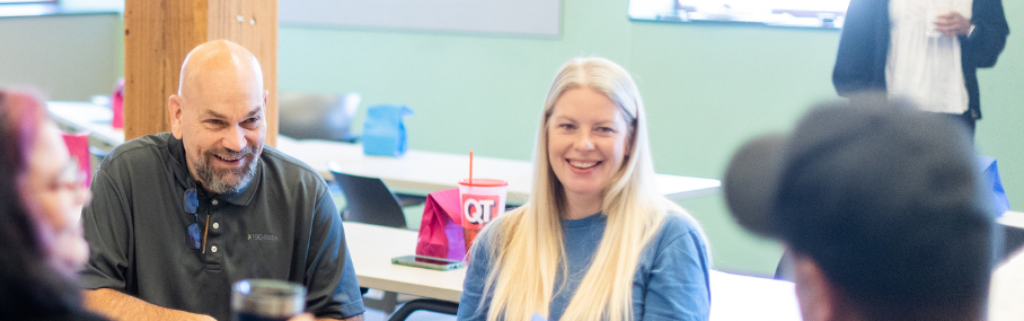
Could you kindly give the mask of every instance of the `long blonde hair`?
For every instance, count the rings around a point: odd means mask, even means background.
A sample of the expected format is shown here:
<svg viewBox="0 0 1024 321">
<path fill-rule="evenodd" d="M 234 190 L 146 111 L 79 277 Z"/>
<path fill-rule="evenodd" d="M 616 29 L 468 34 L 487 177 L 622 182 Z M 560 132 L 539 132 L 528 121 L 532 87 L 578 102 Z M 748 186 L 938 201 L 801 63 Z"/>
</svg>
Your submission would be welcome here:
<svg viewBox="0 0 1024 321">
<path fill-rule="evenodd" d="M 660 194 L 655 183 L 655 173 L 649 147 L 645 113 L 638 89 L 627 71 L 610 60 L 599 58 L 575 58 L 562 66 L 547 96 L 538 131 L 534 162 L 533 194 L 525 205 L 509 213 L 498 223 L 488 227 L 486 233 L 494 233 L 490 257 L 494 258 L 484 289 L 485 296 L 494 294 L 490 302 L 482 302 L 479 310 L 490 304 L 487 320 L 528 320 L 534 312 L 547 317 L 550 302 L 554 294 L 556 274 L 568 275 L 565 253 L 560 214 L 566 207 L 563 187 L 550 167 L 547 148 L 548 136 L 548 122 L 555 104 L 564 92 L 578 88 L 587 88 L 603 94 L 616 103 L 629 126 L 630 149 L 622 166 L 609 186 L 603 190 L 602 213 L 608 217 L 605 231 L 590 266 L 565 311 L 562 320 L 594 320 L 603 319 L 615 321 L 632 319 L 632 286 L 642 250 L 660 230 L 667 212 L 672 211 L 687 215 L 680 207 Z"/>
</svg>

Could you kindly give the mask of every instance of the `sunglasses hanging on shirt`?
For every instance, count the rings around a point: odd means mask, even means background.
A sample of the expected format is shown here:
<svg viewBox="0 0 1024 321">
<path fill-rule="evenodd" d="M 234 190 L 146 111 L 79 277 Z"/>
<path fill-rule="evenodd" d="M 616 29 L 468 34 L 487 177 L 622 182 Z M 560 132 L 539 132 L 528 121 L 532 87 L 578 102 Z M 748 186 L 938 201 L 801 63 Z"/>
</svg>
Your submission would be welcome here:
<svg viewBox="0 0 1024 321">
<path fill-rule="evenodd" d="M 197 211 L 198 207 L 198 200 L 197 193 L 195 188 L 190 188 L 184 192 L 184 206 L 186 213 L 191 214 L 195 217 L 196 222 L 191 224 L 188 226 L 187 241 L 188 246 L 193 249 L 201 249 L 203 254 L 205 251 L 205 246 L 206 236 L 208 232 L 208 228 L 209 218 L 207 218 L 207 223 L 201 238 L 200 236 L 198 223 L 199 223 Z"/>
</svg>

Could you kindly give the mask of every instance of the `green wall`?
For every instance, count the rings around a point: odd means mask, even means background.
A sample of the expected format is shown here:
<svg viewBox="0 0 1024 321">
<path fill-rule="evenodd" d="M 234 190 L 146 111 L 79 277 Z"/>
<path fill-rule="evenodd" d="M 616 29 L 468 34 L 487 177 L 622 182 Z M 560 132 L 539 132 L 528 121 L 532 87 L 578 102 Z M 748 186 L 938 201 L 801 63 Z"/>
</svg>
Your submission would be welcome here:
<svg viewBox="0 0 1024 321">
<path fill-rule="evenodd" d="M 628 0 L 563 0 L 562 36 L 551 38 L 414 31 L 317 28 L 282 26 L 280 34 L 279 86 L 282 91 L 325 92 L 361 92 L 365 105 L 388 103 L 406 104 L 417 112 L 407 119 L 411 148 L 460 153 L 473 149 L 479 155 L 529 160 L 542 101 L 558 66 L 575 56 L 603 56 L 618 62 L 634 73 L 646 103 L 657 170 L 664 173 L 720 178 L 729 156 L 742 141 L 758 133 L 788 128 L 814 102 L 835 97 L 829 78 L 839 35 L 837 31 L 704 23 L 678 24 L 629 21 L 626 15 Z M 1011 201 L 1018 210 L 1024 202 L 1024 155 L 1020 149 L 1024 136 L 1024 108 L 1016 103 L 1024 86 L 1022 47 L 1024 40 L 1024 2 L 1003 1 L 1014 32 L 996 70 L 980 72 L 985 118 L 980 124 L 977 139 L 980 152 L 999 158 L 1006 189 L 1013 191 Z M 706 228 L 717 269 L 759 275 L 772 274 L 782 249 L 776 244 L 745 234 L 729 218 L 720 195 L 681 202 Z"/>
<path fill-rule="evenodd" d="M 627 0 L 563 0 L 562 36 L 547 38 L 517 36 L 411 31 L 284 27 L 280 28 L 279 87 L 282 91 L 339 93 L 353 91 L 363 94 L 363 105 L 397 103 L 409 105 L 417 114 L 408 118 L 411 148 L 460 153 L 473 149 L 479 155 L 529 160 L 541 105 L 556 69 L 574 56 L 602 56 L 615 60 L 634 73 L 647 105 L 657 170 L 667 173 L 720 179 L 728 157 L 739 144 L 755 134 L 788 128 L 814 102 L 835 97 L 829 79 L 838 37 L 837 31 L 703 23 L 678 24 L 629 21 L 626 16 Z M 122 19 L 113 13 L 0 19 L 0 86 L 27 85 L 44 89 L 52 99 L 85 100 L 91 95 L 109 93 L 114 80 L 123 73 Z M 1024 106 L 1020 105 L 1024 83 L 1024 1 L 1006 0 L 1004 4 L 1013 32 L 997 67 L 979 73 L 985 119 L 979 123 L 977 141 L 979 152 L 999 158 L 1004 182 L 1015 210 L 1024 210 Z M 781 249 L 775 244 L 746 234 L 730 220 L 720 196 L 692 199 L 681 203 L 702 223 L 708 235 L 717 269 L 759 275 L 772 274 Z"/>
</svg>

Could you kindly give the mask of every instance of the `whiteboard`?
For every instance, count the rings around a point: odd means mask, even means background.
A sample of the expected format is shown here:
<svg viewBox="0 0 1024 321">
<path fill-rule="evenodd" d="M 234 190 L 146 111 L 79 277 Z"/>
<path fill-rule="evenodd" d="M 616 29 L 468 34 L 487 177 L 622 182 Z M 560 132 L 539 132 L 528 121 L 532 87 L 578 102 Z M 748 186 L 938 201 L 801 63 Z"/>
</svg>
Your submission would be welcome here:
<svg viewBox="0 0 1024 321">
<path fill-rule="evenodd" d="M 282 25 L 308 25 L 399 29 L 472 32 L 553 36 L 558 36 L 560 31 L 561 0 L 281 0 L 279 4 L 279 20 Z"/>
</svg>

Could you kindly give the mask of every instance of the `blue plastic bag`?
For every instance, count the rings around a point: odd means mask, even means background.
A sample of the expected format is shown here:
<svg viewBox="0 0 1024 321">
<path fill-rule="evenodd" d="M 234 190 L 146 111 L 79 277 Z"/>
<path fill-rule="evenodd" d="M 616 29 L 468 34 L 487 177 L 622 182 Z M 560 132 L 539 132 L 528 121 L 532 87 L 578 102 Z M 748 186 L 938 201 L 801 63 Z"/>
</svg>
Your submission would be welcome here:
<svg viewBox="0 0 1024 321">
<path fill-rule="evenodd" d="M 361 138 L 363 147 L 364 154 L 368 155 L 396 157 L 403 155 L 408 148 L 407 135 L 403 120 L 404 117 L 413 114 L 412 110 L 403 105 L 376 105 L 368 108 L 367 116 L 365 120 Z"/>
<path fill-rule="evenodd" d="M 996 160 L 991 157 L 978 155 L 978 164 L 982 172 L 981 179 L 986 191 L 991 190 L 993 208 L 996 212 L 996 216 L 1000 216 L 1010 209 L 1007 196 L 1001 182 L 998 172 Z"/>
</svg>

